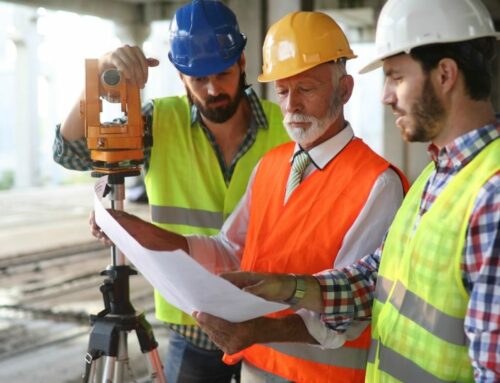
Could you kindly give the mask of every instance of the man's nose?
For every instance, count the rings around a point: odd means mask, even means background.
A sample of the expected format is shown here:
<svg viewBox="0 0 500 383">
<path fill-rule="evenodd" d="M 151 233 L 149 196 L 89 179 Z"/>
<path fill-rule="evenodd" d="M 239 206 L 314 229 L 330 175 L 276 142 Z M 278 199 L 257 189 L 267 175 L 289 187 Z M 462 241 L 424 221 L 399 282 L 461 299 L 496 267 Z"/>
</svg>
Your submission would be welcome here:
<svg viewBox="0 0 500 383">
<path fill-rule="evenodd" d="M 219 88 L 215 80 L 209 79 L 206 86 L 207 92 L 210 96 L 217 96 L 220 92 Z"/>
<path fill-rule="evenodd" d="M 291 90 L 288 94 L 285 107 L 286 108 L 286 112 L 291 113 L 297 113 L 302 111 L 303 109 L 303 105 L 301 101 L 300 97 L 296 91 Z"/>
<path fill-rule="evenodd" d="M 386 82 L 384 85 L 381 98 L 382 103 L 386 105 L 395 105 L 396 103 L 396 95 L 392 87 Z"/>
</svg>

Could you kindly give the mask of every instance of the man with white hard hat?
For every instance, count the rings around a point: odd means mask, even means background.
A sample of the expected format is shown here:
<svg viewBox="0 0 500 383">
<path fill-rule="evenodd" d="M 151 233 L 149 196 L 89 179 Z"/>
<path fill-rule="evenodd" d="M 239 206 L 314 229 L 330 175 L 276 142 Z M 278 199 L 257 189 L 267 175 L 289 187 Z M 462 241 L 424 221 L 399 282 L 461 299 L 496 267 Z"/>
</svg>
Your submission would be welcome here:
<svg viewBox="0 0 500 383">
<path fill-rule="evenodd" d="M 382 9 L 377 26 L 375 59 L 362 69 L 362 74 L 382 65 L 386 77 L 382 100 L 384 104 L 391 106 L 404 139 L 409 142 L 430 142 L 428 151 L 432 160 L 411 187 L 383 243 L 376 252 L 345 268 L 330 270 L 306 277 L 308 292 L 297 306 L 321 313 L 324 321 L 333 326 L 348 315 L 352 320 L 372 317 L 372 340 L 366 375 L 366 382 L 500 382 L 500 117 L 495 114 L 490 98 L 492 87 L 491 66 L 500 34 L 495 31 L 490 14 L 479 0 L 389 0 Z M 241 287 L 243 281 L 250 281 L 245 290 L 279 302 L 293 291 L 293 277 L 281 274 L 240 274 L 230 276 Z"/>
</svg>

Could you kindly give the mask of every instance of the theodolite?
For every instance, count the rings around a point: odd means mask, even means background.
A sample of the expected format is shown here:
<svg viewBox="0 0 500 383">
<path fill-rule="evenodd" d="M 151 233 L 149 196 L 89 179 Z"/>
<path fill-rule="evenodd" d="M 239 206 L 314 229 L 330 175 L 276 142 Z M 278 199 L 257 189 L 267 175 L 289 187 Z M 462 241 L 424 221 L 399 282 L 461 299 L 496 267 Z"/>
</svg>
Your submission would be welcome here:
<svg viewBox="0 0 500 383">
<path fill-rule="evenodd" d="M 98 61 L 94 59 L 87 59 L 86 64 L 85 96 L 80 105 L 81 113 L 85 128 L 85 134 L 92 161 L 92 177 L 108 176 L 107 189 L 111 202 L 111 209 L 123 211 L 125 196 L 124 177 L 140 175 L 140 167 L 144 160 L 144 126 L 141 110 L 140 89 L 124 79 L 117 69 L 109 69 L 99 74 Z M 136 332 L 142 353 L 147 354 L 149 363 L 150 381 L 157 383 L 166 383 L 153 332 L 143 313 L 136 312 L 130 301 L 129 293 L 130 289 L 129 276 L 138 273 L 126 264 L 124 255 L 113 245 L 112 250 L 112 264 L 100 273 L 106 277 L 100 288 L 104 303 L 104 309 L 96 315 L 90 315 L 91 328 L 88 350 L 85 359 L 85 371 L 82 382 L 100 382 L 105 383 L 124 382 L 125 370 L 128 365 L 127 335 L 131 330 Z M 121 104 L 121 110 L 126 117 L 105 123 L 101 123 L 101 113 L 103 109 L 103 101 Z"/>
</svg>

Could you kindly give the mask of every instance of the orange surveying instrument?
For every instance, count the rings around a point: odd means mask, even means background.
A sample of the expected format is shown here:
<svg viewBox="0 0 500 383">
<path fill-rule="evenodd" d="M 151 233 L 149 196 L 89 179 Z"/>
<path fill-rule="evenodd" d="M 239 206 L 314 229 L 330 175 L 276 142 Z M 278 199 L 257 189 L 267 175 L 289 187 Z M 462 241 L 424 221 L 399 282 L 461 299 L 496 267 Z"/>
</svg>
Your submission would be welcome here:
<svg viewBox="0 0 500 383">
<path fill-rule="evenodd" d="M 85 97 L 80 106 L 81 116 L 84 122 L 86 138 L 91 157 L 94 177 L 107 176 L 106 192 L 111 201 L 111 209 L 123 211 L 125 195 L 124 177 L 140 175 L 140 166 L 144 160 L 144 129 L 141 111 L 140 92 L 139 88 L 127 82 L 117 69 L 108 69 L 100 76 L 97 59 L 87 59 L 86 66 Z M 90 315 L 91 332 L 85 362 L 84 383 L 120 383 L 130 381 L 136 381 L 129 366 L 127 338 L 129 332 L 135 331 L 139 342 L 141 352 L 147 356 L 149 372 L 148 382 L 166 383 L 163 371 L 151 325 L 147 321 L 143 312 L 136 312 L 130 301 L 130 291 L 129 276 L 138 273 L 125 263 L 125 257 L 116 247 L 112 246 L 111 257 L 112 263 L 100 274 L 106 277 L 100 287 L 104 303 L 104 309 L 96 315 Z M 103 99 L 121 104 L 121 111 L 125 114 L 125 118 L 102 124 L 100 120 Z"/>
<path fill-rule="evenodd" d="M 80 106 L 81 114 L 85 124 L 85 135 L 96 175 L 121 173 L 125 175 L 140 174 L 139 166 L 143 163 L 144 131 L 139 88 L 126 81 L 117 69 L 109 69 L 99 75 L 97 59 L 87 59 L 86 64 L 85 97 Z M 121 110 L 127 117 L 126 123 L 118 122 L 101 122 L 100 115 L 103 109 L 103 99 L 107 101 L 121 104 Z"/>
</svg>

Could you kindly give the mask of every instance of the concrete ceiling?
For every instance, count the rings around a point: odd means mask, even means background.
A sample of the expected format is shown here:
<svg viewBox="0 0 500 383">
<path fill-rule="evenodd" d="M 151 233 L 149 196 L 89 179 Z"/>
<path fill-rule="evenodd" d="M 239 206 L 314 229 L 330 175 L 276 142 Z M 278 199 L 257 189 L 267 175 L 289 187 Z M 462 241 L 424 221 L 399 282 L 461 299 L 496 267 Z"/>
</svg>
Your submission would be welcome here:
<svg viewBox="0 0 500 383">
<path fill-rule="evenodd" d="M 62 10 L 84 14 L 92 15 L 112 20 L 120 24 L 129 25 L 145 26 L 156 20 L 170 19 L 178 7 L 190 1 L 190 0 L 75 0 L 0 0 L 5 2 L 36 7 L 43 7 L 54 10 Z M 297 9 L 330 9 L 347 8 L 368 7 L 374 9 L 374 15 L 377 15 L 385 0 L 292 0 L 297 5 Z M 492 16 L 497 30 L 500 30 L 500 0 L 482 0 Z M 289 2 L 290 0 L 244 0 L 256 7 L 261 7 L 268 2 Z"/>
<path fill-rule="evenodd" d="M 114 21 L 123 24 L 135 24 L 144 25 L 156 20 L 170 19 L 178 7 L 190 1 L 188 0 L 85 0 L 0 0 L 5 2 L 35 7 L 42 7 L 53 10 L 60 10 L 96 16 Z"/>
</svg>

